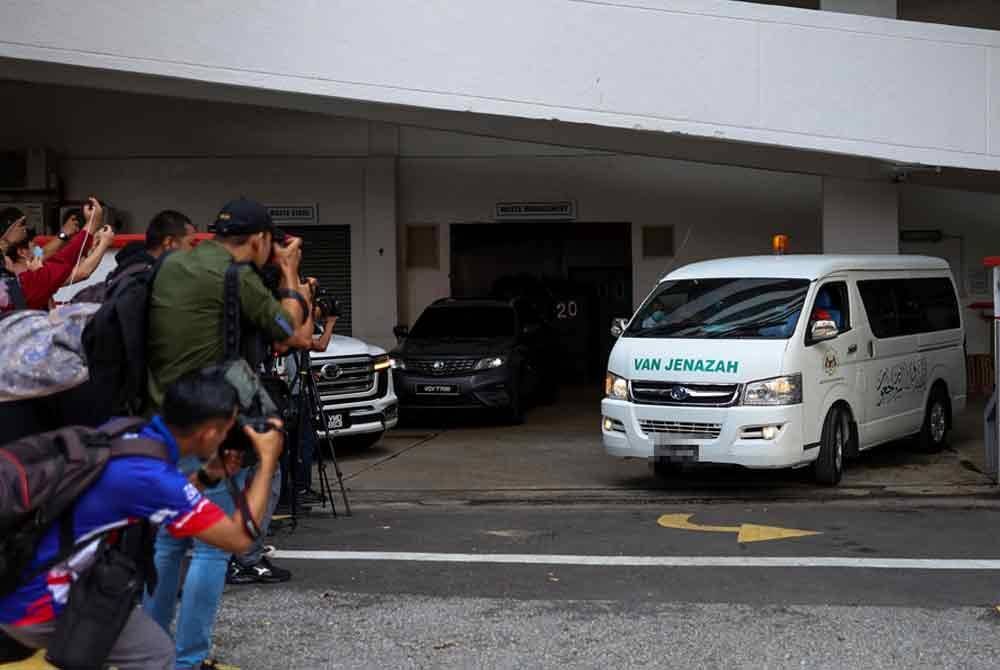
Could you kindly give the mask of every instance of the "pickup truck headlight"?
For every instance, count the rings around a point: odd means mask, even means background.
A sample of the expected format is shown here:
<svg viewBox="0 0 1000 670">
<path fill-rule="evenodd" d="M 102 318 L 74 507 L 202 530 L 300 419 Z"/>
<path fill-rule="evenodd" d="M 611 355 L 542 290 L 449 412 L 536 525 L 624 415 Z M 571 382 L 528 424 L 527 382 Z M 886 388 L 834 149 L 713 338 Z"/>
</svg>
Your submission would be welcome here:
<svg viewBox="0 0 1000 670">
<path fill-rule="evenodd" d="M 803 399 L 802 390 L 802 374 L 797 374 L 752 382 L 746 385 L 743 398 L 743 404 L 750 406 L 780 406 L 801 404 Z"/>
<path fill-rule="evenodd" d="M 406 363 L 404 359 L 400 358 L 390 358 L 390 367 L 395 370 L 406 370 Z"/>
<path fill-rule="evenodd" d="M 505 359 L 502 357 L 491 357 L 478 360 L 474 367 L 474 369 L 478 371 L 496 369 L 502 367 L 505 363 Z"/>
<path fill-rule="evenodd" d="M 373 365 L 375 372 L 387 369 L 391 366 L 391 362 L 388 355 L 382 355 L 374 358 L 373 361 Z"/>
<path fill-rule="evenodd" d="M 624 378 L 614 374 L 609 371 L 606 376 L 605 391 L 606 397 L 619 400 L 628 400 L 628 381 Z"/>
</svg>

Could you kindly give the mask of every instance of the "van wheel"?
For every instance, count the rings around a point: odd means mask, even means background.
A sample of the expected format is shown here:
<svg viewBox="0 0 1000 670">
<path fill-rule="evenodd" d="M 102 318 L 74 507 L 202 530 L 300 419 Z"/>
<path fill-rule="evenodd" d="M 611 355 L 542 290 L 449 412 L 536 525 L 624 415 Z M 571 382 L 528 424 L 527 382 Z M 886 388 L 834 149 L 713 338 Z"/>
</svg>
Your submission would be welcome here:
<svg viewBox="0 0 1000 670">
<path fill-rule="evenodd" d="M 946 446 L 951 420 L 947 396 L 939 386 L 931 393 L 918 441 L 918 447 L 921 452 L 928 453 L 937 453 Z"/>
<path fill-rule="evenodd" d="M 841 481 L 846 456 L 850 451 L 852 436 L 849 413 L 840 406 L 836 406 L 831 409 L 826 418 L 823 429 L 819 454 L 814 464 L 814 473 L 816 481 L 821 484 L 829 486 L 836 486 Z"/>
</svg>

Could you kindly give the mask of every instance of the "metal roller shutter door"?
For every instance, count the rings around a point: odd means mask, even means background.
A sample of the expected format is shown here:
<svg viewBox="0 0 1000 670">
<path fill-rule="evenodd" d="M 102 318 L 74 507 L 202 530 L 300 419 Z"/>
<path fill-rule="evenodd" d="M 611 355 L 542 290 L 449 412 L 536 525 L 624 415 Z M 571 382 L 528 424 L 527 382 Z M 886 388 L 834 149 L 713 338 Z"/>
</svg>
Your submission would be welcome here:
<svg viewBox="0 0 1000 670">
<path fill-rule="evenodd" d="M 340 335 L 351 335 L 352 331 L 350 225 L 321 225 L 299 226 L 282 225 L 283 229 L 292 235 L 303 238 L 303 258 L 300 271 L 303 276 L 313 276 L 338 299 L 341 307 L 341 314 L 334 332 Z"/>
</svg>

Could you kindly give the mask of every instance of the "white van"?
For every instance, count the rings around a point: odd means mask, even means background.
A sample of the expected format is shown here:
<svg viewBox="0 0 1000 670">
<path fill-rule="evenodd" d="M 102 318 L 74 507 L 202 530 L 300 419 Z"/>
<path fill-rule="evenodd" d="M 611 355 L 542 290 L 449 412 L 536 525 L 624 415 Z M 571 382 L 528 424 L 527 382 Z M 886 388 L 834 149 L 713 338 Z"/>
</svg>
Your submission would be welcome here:
<svg viewBox="0 0 1000 670">
<path fill-rule="evenodd" d="M 845 461 L 862 449 L 917 434 L 923 447 L 930 450 L 943 446 L 953 419 L 967 404 L 963 322 L 950 269 L 945 260 L 914 256 L 824 256 L 790 255 L 723 259 L 692 264 L 664 276 L 627 325 L 621 321 L 615 329 L 621 334 L 610 355 L 602 412 L 603 443 L 608 454 L 619 457 L 651 459 L 658 471 L 686 462 L 732 464 L 753 468 L 780 468 L 813 465 L 818 482 L 835 486 L 840 480 Z"/>
</svg>

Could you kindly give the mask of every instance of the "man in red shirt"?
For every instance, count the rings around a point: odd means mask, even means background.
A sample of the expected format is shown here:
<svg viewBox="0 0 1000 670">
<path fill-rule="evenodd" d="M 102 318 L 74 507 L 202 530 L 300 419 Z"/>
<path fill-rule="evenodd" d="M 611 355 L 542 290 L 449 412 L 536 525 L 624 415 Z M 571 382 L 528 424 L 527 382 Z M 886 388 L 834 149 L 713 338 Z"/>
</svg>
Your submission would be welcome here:
<svg viewBox="0 0 1000 670">
<path fill-rule="evenodd" d="M 50 298 L 66 283 L 72 274 L 74 269 L 91 243 L 96 232 L 103 225 L 103 209 L 98 200 L 91 196 L 83 209 L 87 221 L 83 229 L 78 233 L 62 248 L 39 266 L 33 259 L 31 241 L 26 239 L 8 248 L 6 252 L 8 267 L 18 278 L 27 308 L 38 310 L 48 310 Z"/>
</svg>

